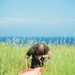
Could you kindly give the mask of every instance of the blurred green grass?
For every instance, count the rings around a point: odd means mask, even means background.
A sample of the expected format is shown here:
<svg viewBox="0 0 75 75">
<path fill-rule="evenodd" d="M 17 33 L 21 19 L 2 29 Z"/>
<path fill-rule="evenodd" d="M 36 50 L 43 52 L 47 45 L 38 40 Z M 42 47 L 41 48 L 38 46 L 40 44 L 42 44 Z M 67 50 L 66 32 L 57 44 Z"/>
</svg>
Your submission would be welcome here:
<svg viewBox="0 0 75 75">
<path fill-rule="evenodd" d="M 52 52 L 52 58 L 46 61 L 43 73 L 43 75 L 75 75 L 75 46 L 49 46 Z M 0 75 L 17 75 L 20 71 L 21 73 L 24 69 L 25 71 L 25 64 L 24 57 L 27 51 L 30 46 L 22 46 L 24 47 L 20 46 L 16 46 L 10 45 L 4 43 L 0 43 Z M 30 61 L 31 57 L 29 60 Z M 30 62 L 28 63 L 30 64 Z"/>
</svg>

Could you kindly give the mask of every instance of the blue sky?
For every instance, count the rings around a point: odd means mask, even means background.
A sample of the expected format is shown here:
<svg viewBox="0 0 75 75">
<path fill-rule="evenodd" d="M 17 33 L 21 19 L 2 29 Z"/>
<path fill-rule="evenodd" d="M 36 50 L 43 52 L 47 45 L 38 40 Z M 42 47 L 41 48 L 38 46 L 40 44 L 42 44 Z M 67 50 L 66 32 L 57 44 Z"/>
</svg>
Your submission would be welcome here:
<svg viewBox="0 0 75 75">
<path fill-rule="evenodd" d="M 53 36 L 75 36 L 75 0 L 0 0 L 0 36 L 50 36 L 48 37 Z"/>
</svg>

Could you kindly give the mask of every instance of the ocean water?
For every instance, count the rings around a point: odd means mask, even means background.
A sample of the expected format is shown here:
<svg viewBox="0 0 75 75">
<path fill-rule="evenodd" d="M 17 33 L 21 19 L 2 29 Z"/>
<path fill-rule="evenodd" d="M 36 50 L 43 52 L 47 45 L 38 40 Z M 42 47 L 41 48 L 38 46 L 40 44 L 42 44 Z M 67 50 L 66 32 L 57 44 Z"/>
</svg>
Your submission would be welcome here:
<svg viewBox="0 0 75 75">
<path fill-rule="evenodd" d="M 75 47 L 75 38 L 73 37 L 0 37 L 0 42 L 3 42 L 16 45 L 21 45 L 19 44 L 24 45 L 32 45 L 38 43 L 44 43 L 52 45 L 74 45 Z"/>
</svg>

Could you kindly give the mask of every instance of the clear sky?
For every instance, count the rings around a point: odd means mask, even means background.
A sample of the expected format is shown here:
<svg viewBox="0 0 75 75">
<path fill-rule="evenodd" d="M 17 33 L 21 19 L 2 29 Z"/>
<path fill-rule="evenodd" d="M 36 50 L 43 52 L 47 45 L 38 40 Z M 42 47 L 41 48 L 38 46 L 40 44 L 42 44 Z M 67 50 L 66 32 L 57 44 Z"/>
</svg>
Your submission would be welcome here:
<svg viewBox="0 0 75 75">
<path fill-rule="evenodd" d="M 75 0 L 0 0 L 0 36 L 51 36 L 49 37 L 54 36 L 75 36 Z"/>
</svg>

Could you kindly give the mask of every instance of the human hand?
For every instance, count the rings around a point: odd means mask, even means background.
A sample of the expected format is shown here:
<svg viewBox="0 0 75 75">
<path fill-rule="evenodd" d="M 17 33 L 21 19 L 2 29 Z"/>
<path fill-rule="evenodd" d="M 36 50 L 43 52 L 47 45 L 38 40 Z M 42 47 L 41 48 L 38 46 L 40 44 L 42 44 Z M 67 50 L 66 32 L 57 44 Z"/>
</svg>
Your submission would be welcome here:
<svg viewBox="0 0 75 75">
<path fill-rule="evenodd" d="M 43 55 L 42 55 L 38 57 L 39 59 L 39 60 L 43 58 Z"/>
</svg>

